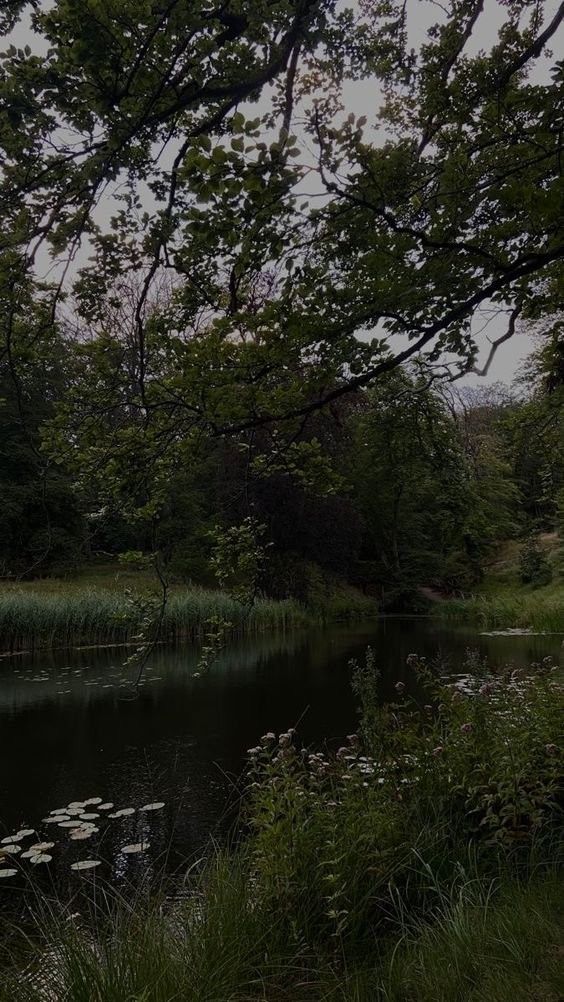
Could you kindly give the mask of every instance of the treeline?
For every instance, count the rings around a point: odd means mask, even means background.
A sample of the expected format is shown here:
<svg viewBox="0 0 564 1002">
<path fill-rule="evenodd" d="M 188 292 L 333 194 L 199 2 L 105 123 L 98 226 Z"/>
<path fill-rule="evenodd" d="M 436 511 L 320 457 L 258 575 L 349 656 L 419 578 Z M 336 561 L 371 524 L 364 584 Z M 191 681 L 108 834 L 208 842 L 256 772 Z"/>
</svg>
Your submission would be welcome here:
<svg viewBox="0 0 564 1002">
<path fill-rule="evenodd" d="M 259 590 L 266 596 L 311 602 L 328 581 L 344 580 L 379 598 L 386 609 L 415 608 L 421 587 L 450 594 L 465 593 L 482 579 L 484 564 L 497 540 L 523 539 L 522 579 L 544 584 L 550 573 L 535 540 L 539 533 L 557 531 L 564 518 L 564 424 L 556 342 L 535 356 L 524 378 L 511 390 L 501 385 L 472 389 L 426 382 L 416 369 L 394 371 L 365 392 L 360 392 L 315 415 L 289 440 L 259 428 L 231 437 L 199 436 L 160 477 L 154 440 L 150 457 L 145 457 L 138 413 L 120 414 L 120 441 L 130 441 L 127 456 L 116 454 L 120 483 L 130 483 L 128 498 L 110 491 L 111 466 L 106 455 L 99 474 L 96 463 L 99 453 L 83 447 L 79 459 L 65 413 L 81 389 L 86 370 L 81 346 L 71 336 L 53 336 L 49 354 L 18 359 L 17 370 L 4 363 L 0 376 L 0 567 L 3 578 L 27 578 L 68 573 L 97 556 L 114 556 L 127 551 L 159 552 L 170 573 L 178 579 L 214 587 L 213 553 L 215 527 L 239 526 L 247 520 L 260 531 L 264 555 L 260 568 Z M 88 346 L 88 379 L 93 380 L 92 359 L 97 359 L 98 380 L 109 383 L 123 362 L 100 337 Z M 130 465 L 131 478 L 124 480 L 124 463 Z M 112 440 L 109 416 L 108 450 Z"/>
</svg>

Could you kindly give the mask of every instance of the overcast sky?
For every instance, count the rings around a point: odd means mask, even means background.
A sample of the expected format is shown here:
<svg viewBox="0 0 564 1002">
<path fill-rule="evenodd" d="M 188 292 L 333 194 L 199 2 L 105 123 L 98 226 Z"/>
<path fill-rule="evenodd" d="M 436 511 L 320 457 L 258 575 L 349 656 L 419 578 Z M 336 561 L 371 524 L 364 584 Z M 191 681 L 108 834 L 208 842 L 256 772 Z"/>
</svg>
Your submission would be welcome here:
<svg viewBox="0 0 564 1002">
<path fill-rule="evenodd" d="M 472 376 L 465 381 L 473 385 L 497 381 L 510 382 L 531 350 L 532 341 L 529 335 L 522 331 L 500 348 L 485 380 Z M 499 0 L 484 0 L 484 14 L 479 20 L 467 50 L 471 54 L 490 48 L 506 15 L 506 11 Z M 353 111 L 357 116 L 366 115 L 369 123 L 376 118 L 380 97 L 378 87 L 371 81 L 362 81 L 356 83 L 348 82 L 343 91 L 346 113 Z M 427 27 L 437 19 L 438 5 L 432 0 L 407 0 L 409 35 L 410 44 L 417 47 L 425 37 Z M 27 16 L 17 27 L 9 40 L 18 46 L 30 45 L 35 53 L 41 50 L 40 40 L 31 32 L 29 20 Z M 492 321 L 478 337 L 481 350 L 479 365 L 483 365 L 489 349 L 489 339 L 495 339 L 504 329 L 503 319 Z M 542 58 L 536 64 L 534 79 L 541 82 L 548 79 L 549 60 Z M 562 26 L 550 45 L 554 55 L 564 53 L 564 26 Z M 552 20 L 560 0 L 544 0 L 543 5 L 546 21 Z M 342 0 L 341 6 L 357 8 L 359 0 Z M 51 0 L 46 0 L 45 5 L 51 5 Z M 112 210 L 108 206 L 108 217 Z"/>
</svg>

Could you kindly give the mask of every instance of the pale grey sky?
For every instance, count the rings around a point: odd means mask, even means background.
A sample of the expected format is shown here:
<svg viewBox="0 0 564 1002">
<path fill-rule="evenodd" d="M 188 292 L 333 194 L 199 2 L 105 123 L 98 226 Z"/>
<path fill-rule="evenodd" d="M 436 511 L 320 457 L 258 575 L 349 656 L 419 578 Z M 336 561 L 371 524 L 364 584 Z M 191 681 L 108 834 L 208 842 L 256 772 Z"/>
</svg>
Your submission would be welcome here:
<svg viewBox="0 0 564 1002">
<path fill-rule="evenodd" d="M 500 348 L 485 379 L 473 376 L 468 377 L 466 382 L 472 384 L 499 381 L 510 382 L 532 349 L 532 340 L 528 334 L 522 331 Z M 345 115 L 352 111 L 358 116 L 367 115 L 368 126 L 375 121 L 380 101 L 379 89 L 374 81 L 364 80 L 359 82 L 347 82 L 343 89 L 343 100 L 346 108 Z M 483 49 L 488 50 L 496 38 L 498 30 L 506 17 L 506 10 L 499 0 L 484 0 L 484 14 L 480 19 L 467 49 L 471 54 Z M 417 46 L 424 40 L 428 28 L 440 15 L 440 6 L 433 0 L 407 0 L 409 38 L 412 45 Z M 42 51 L 41 39 L 31 31 L 29 17 L 25 16 L 8 41 L 18 46 L 30 45 L 35 52 Z M 495 339 L 504 330 L 503 319 L 493 321 L 477 336 L 481 349 L 478 365 L 483 365 L 488 353 L 491 339 Z M 549 60 L 544 57 L 538 60 L 535 68 L 534 79 L 544 82 L 548 77 Z M 551 44 L 552 54 L 561 56 L 564 52 L 564 27 L 563 25 Z M 541 0 L 546 21 L 552 19 L 558 7 L 558 0 Z M 358 0 L 342 0 L 341 6 L 358 9 Z M 113 210 L 107 205 L 105 211 L 109 217 Z M 53 0 L 44 0 L 44 6 L 50 6 Z"/>
</svg>

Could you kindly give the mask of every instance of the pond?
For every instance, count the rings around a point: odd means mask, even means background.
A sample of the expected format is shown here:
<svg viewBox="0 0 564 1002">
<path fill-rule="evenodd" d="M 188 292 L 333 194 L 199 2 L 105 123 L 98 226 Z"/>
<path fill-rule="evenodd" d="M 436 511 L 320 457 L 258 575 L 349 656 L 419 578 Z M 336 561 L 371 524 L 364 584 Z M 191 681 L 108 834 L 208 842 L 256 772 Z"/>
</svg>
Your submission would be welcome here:
<svg viewBox="0 0 564 1002">
<path fill-rule="evenodd" d="M 237 781 L 244 767 L 246 752 L 266 730 L 280 731 L 294 725 L 305 743 L 337 742 L 356 727 L 356 713 L 350 686 L 350 658 L 363 659 L 368 644 L 374 649 L 382 674 L 383 696 L 392 696 L 395 681 L 411 682 L 405 663 L 408 653 L 444 658 L 458 672 L 467 649 L 475 649 L 493 665 L 512 663 L 523 666 L 550 654 L 559 663 L 561 636 L 480 636 L 474 629 L 449 627 L 429 619 L 388 618 L 368 623 L 256 637 L 232 642 L 206 677 L 194 678 L 199 653 L 195 646 L 160 647 L 153 654 L 138 692 L 131 683 L 136 672 L 120 667 L 127 654 L 123 648 L 96 648 L 7 657 L 0 661 L 0 839 L 24 829 L 38 833 L 21 838 L 21 851 L 38 842 L 55 844 L 44 850 L 53 861 L 34 867 L 17 852 L 8 865 L 18 871 L 14 877 L 0 882 L 2 893 L 27 882 L 28 874 L 59 886 L 85 878 L 70 869 L 73 863 L 88 859 L 103 860 L 98 872 L 115 881 L 162 869 L 173 870 L 202 850 L 212 835 L 223 837 L 237 813 Z M 73 826 L 43 821 L 55 810 L 90 800 L 99 801 L 73 810 L 95 816 L 90 820 L 96 830 L 86 839 L 71 839 Z M 140 852 L 123 853 L 123 846 L 149 845 Z M 116 812 L 131 808 L 135 811 L 112 818 Z M 161 805 L 154 810 L 138 810 L 154 803 Z"/>
</svg>

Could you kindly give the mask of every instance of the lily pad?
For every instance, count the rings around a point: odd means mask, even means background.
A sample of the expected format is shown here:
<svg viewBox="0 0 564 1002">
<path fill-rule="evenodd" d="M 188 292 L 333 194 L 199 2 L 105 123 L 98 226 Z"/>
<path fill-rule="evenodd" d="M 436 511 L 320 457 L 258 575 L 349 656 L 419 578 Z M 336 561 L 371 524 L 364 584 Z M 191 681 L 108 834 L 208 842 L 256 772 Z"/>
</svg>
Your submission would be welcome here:
<svg viewBox="0 0 564 1002">
<path fill-rule="evenodd" d="M 83 802 L 83 806 L 91 806 L 89 805 L 95 806 L 102 803 L 103 799 L 99 797 L 93 797 L 95 798 L 90 798 L 86 800 Z"/>
<path fill-rule="evenodd" d="M 41 842 L 33 845 L 29 847 L 28 852 L 42 853 L 54 847 L 56 843 L 50 842 Z"/>
<path fill-rule="evenodd" d="M 59 827 L 70 828 L 77 828 L 81 826 L 80 820 L 77 819 L 73 820 L 65 820 L 59 823 Z"/>
<path fill-rule="evenodd" d="M 100 860 L 84 860 L 71 864 L 71 869 L 75 871 L 79 871 L 92 869 L 102 864 Z"/>
<path fill-rule="evenodd" d="M 103 811 L 110 810 L 114 807 L 114 803 L 108 802 L 110 803 L 104 803 L 99 805 L 98 808 L 99 811 Z"/>
<path fill-rule="evenodd" d="M 0 867 L 0 878 L 8 878 L 17 875 L 18 871 L 15 869 L 5 869 L 7 868 L 1 869 Z"/>
<path fill-rule="evenodd" d="M 150 811 L 154 811 L 162 809 L 166 804 L 163 802 L 154 802 L 156 803 L 151 803 L 143 806 L 138 809 L 145 812 Z"/>
<path fill-rule="evenodd" d="M 51 855 L 43 853 L 39 853 L 34 855 L 30 857 L 30 862 L 34 865 L 51 862 L 53 857 Z"/>
<path fill-rule="evenodd" d="M 24 830 L 20 830 L 17 834 L 18 839 L 22 839 L 30 836 L 35 834 L 35 830 L 29 829 L 22 829 Z"/>
<path fill-rule="evenodd" d="M 60 823 L 61 819 L 61 816 L 51 816 L 42 819 L 42 823 L 45 824 L 56 824 Z"/>
<path fill-rule="evenodd" d="M 85 802 L 83 800 L 82 802 L 74 801 L 69 804 L 67 810 L 81 809 L 85 806 Z"/>
<path fill-rule="evenodd" d="M 111 818 L 118 818 L 122 817 L 129 816 L 135 813 L 135 808 L 125 808 L 117 811 L 107 816 Z"/>
<path fill-rule="evenodd" d="M 100 817 L 99 813 L 93 812 L 91 813 L 83 813 L 80 817 L 81 821 L 85 821 L 92 820 L 96 819 Z"/>
<path fill-rule="evenodd" d="M 91 838 L 94 833 L 94 830 L 85 830 L 79 829 L 71 833 L 70 838 L 72 840 L 85 840 Z"/>
<path fill-rule="evenodd" d="M 21 852 L 21 846 L 16 844 L 10 844 L 8 845 L 3 845 L 0 851 L 3 854 L 13 855 L 17 854 Z"/>
<path fill-rule="evenodd" d="M 56 816 L 59 815 L 64 815 L 68 814 L 68 811 L 66 807 L 65 808 L 55 809 L 51 811 L 50 810 L 50 815 Z"/>
<path fill-rule="evenodd" d="M 1 839 L 0 842 L 1 845 L 9 845 L 19 841 L 19 837 L 18 833 L 13 835 L 10 835 Z"/>
<path fill-rule="evenodd" d="M 142 843 L 131 844 L 123 847 L 121 851 L 126 854 L 134 854 L 139 853 L 145 851 L 150 847 L 150 843 L 146 842 Z"/>
</svg>

